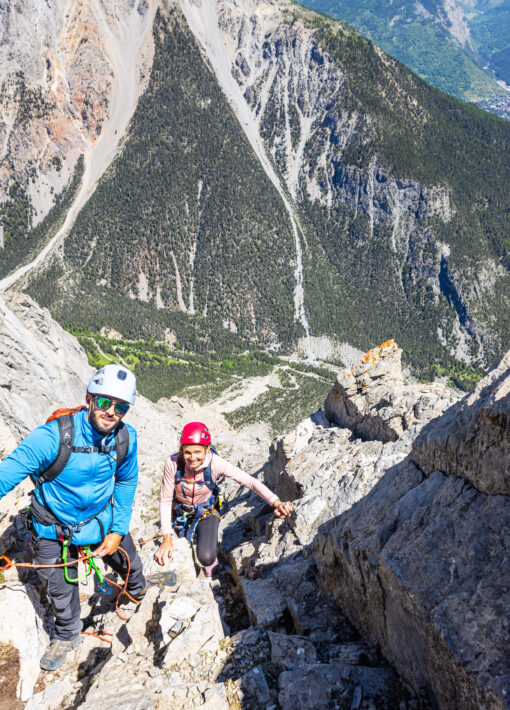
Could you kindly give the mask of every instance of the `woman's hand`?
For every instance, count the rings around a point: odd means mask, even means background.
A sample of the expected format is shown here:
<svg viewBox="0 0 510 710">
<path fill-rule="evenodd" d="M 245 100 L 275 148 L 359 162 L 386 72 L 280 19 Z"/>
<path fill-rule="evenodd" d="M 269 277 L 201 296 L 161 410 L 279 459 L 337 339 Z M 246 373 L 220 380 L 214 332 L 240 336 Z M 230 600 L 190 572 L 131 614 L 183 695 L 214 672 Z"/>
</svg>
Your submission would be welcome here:
<svg viewBox="0 0 510 710">
<path fill-rule="evenodd" d="M 156 551 L 154 557 L 160 566 L 164 566 L 168 558 L 169 560 L 172 556 L 173 550 L 173 542 L 171 534 L 167 534 L 163 536 L 163 541 L 159 548 Z"/>
<path fill-rule="evenodd" d="M 292 511 L 292 505 L 288 502 L 283 502 L 277 499 L 272 504 L 274 508 L 276 516 L 280 517 L 289 515 Z"/>
</svg>

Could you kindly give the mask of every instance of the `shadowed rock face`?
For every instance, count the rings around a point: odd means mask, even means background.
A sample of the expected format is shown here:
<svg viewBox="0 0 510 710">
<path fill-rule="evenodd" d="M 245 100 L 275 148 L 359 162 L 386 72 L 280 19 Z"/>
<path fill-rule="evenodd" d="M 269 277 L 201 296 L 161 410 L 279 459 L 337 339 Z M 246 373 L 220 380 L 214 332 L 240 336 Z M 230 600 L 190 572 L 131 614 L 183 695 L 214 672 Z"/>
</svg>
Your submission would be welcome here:
<svg viewBox="0 0 510 710">
<path fill-rule="evenodd" d="M 450 408 L 441 418 L 432 420 L 423 430 L 414 442 L 412 457 L 427 476 L 436 470 L 440 470 L 449 475 L 461 476 L 471 482 L 478 490 L 491 495 L 510 495 L 510 352 L 503 358 L 478 385 L 475 391 Z"/>
<path fill-rule="evenodd" d="M 510 676 L 508 614 L 510 603 L 510 508 L 508 496 L 508 465 L 510 401 L 508 394 L 510 387 L 510 353 L 481 381 L 476 391 L 427 424 L 417 436 L 409 456 L 387 468 L 369 493 L 337 518 L 321 526 L 312 546 L 322 588 L 346 611 L 349 618 L 367 640 L 376 643 L 415 688 L 424 688 L 432 695 L 439 707 L 451 710 L 510 708 Z"/>
</svg>

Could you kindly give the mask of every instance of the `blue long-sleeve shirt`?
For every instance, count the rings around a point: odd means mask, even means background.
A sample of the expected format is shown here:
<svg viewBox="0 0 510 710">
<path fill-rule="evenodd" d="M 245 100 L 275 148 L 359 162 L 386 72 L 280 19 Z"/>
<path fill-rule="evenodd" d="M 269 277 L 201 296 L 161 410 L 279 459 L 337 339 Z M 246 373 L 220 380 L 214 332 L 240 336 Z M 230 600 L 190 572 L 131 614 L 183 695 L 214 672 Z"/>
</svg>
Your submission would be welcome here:
<svg viewBox="0 0 510 710">
<path fill-rule="evenodd" d="M 136 431 L 126 423 L 129 433 L 129 449 L 117 472 L 114 450 L 108 454 L 97 452 L 90 453 L 73 452 L 65 468 L 54 481 L 45 482 L 36 488 L 35 495 L 39 503 L 50 509 L 59 521 L 68 525 L 75 525 L 97 515 L 103 525 L 104 533 L 113 532 L 125 535 L 129 530 L 133 502 L 138 480 L 137 444 Z M 0 462 L 0 499 L 29 475 L 37 478 L 56 458 L 60 442 L 58 422 L 54 420 L 33 430 L 10 455 Z M 74 447 L 99 447 L 103 437 L 89 425 L 86 409 L 74 415 Z M 73 543 L 84 545 L 98 543 L 101 539 L 101 527 L 95 519 L 73 534 Z M 54 525 L 44 525 L 34 520 L 34 530 L 39 537 L 54 539 L 58 538 Z M 106 439 L 105 446 L 115 445 L 113 433 Z M 113 495 L 113 506 L 107 504 Z"/>
</svg>

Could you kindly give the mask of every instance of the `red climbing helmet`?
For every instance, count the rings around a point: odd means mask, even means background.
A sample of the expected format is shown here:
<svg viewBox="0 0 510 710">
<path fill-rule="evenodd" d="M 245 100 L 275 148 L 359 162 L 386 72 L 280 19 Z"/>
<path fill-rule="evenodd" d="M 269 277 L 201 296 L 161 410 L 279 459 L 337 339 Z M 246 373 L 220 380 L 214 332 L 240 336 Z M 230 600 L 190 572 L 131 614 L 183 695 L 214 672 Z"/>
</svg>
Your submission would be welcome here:
<svg viewBox="0 0 510 710">
<path fill-rule="evenodd" d="M 194 444 L 207 446 L 211 444 L 211 436 L 206 424 L 199 422 L 192 422 L 185 425 L 182 431 L 180 442 L 181 445 Z"/>
</svg>

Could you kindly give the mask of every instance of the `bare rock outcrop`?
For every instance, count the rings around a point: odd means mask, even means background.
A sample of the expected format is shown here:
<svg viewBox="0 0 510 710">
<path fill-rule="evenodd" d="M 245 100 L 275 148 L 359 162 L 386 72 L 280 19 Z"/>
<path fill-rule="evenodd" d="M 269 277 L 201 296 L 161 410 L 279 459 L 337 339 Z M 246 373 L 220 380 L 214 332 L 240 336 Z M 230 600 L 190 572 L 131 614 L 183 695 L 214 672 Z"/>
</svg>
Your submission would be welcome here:
<svg viewBox="0 0 510 710">
<path fill-rule="evenodd" d="M 313 544 L 312 556 L 317 565 L 322 586 L 343 610 L 365 638 L 376 645 L 416 689 L 424 689 L 438 707 L 450 710 L 501 709 L 510 707 L 510 667 L 507 650 L 510 640 L 507 611 L 510 606 L 510 509 L 508 496 L 499 494 L 502 482 L 508 477 L 508 435 L 510 374 L 508 370 L 509 355 L 478 385 L 477 390 L 424 427 L 413 445 L 412 453 L 394 465 L 389 465 L 367 495 L 342 514 L 321 526 Z M 498 477 L 492 474 L 498 462 L 501 471 Z M 483 493 L 472 485 L 476 482 L 485 488 Z"/>
<path fill-rule="evenodd" d="M 92 151 L 110 124 L 119 120 L 115 114 L 129 109 L 123 73 L 129 73 L 129 58 L 140 64 L 138 74 L 146 74 L 152 60 L 151 50 L 142 41 L 148 27 L 143 16 L 153 17 L 155 3 L 144 0 L 126 2 L 117 0 L 69 3 L 63 0 L 47 3 L 30 0 L 7 0 L 2 6 L 0 14 L 0 135 L 2 146 L 0 153 L 0 204 L 8 199 L 13 183 L 25 191 L 32 208 L 34 225 L 40 222 L 55 202 L 55 196 L 68 186 L 79 156 Z M 135 76 L 132 84 L 141 83 L 140 76 Z"/>
<path fill-rule="evenodd" d="M 457 398 L 451 390 L 440 384 L 417 385 L 404 385 L 401 364 L 401 351 L 392 339 L 368 352 L 349 370 L 342 370 L 339 374 L 336 382 L 325 402 L 325 412 L 329 419 L 340 426 L 350 428 L 358 435 L 367 440 L 396 441 L 407 430 L 417 424 L 423 424 L 440 413 Z"/>
<path fill-rule="evenodd" d="M 353 369 L 339 374 L 338 382 L 346 382 L 342 396 L 335 397 L 352 426 L 339 425 L 328 406 L 301 423 L 295 431 L 274 441 L 263 473 L 266 484 L 282 498 L 293 500 L 294 511 L 290 519 L 276 520 L 269 510 L 246 493 L 240 496 L 234 509 L 224 516 L 222 550 L 229 562 L 252 625 L 269 633 L 275 662 L 279 658 L 278 699 L 281 707 L 326 708 L 332 698 L 344 698 L 348 706 L 390 708 L 429 707 L 426 698 L 420 698 L 420 684 L 415 684 L 417 694 L 414 698 L 406 694 L 393 670 L 384 665 L 376 650 L 358 642 L 356 634 L 344 616 L 342 601 L 334 590 L 343 588 L 344 581 L 335 558 L 328 577 L 325 573 L 324 557 L 315 553 L 324 530 L 362 503 L 386 478 L 389 472 L 406 466 L 414 438 L 433 412 L 441 412 L 459 397 L 453 391 L 441 385 L 405 385 L 400 366 L 400 350 L 391 342 L 365 355 Z M 369 614 L 370 601 L 365 599 L 362 588 L 348 591 Z M 379 644 L 379 640 L 363 630 L 364 619 L 350 618 L 368 641 Z M 414 465 L 412 469 L 421 481 L 422 476 Z M 364 436 L 354 429 L 359 423 Z M 284 654 L 291 668 L 281 661 Z M 320 693 L 327 688 L 327 697 Z"/>
<path fill-rule="evenodd" d="M 478 385 L 475 390 L 446 412 L 444 416 L 429 423 L 422 431 L 413 444 L 412 458 L 427 476 L 438 470 L 449 475 L 462 476 L 480 491 L 492 495 L 501 494 L 510 495 L 510 351 L 488 374 Z"/>
<path fill-rule="evenodd" d="M 85 389 L 92 370 L 89 365 L 85 354 L 76 339 L 62 329 L 51 317 L 47 309 L 40 309 L 29 296 L 19 293 L 10 293 L 0 297 L 0 420 L 17 442 L 32 429 L 44 422 L 51 412 L 59 406 L 75 406 L 83 402 Z M 0 442 L 0 455 L 2 452 L 2 442 Z"/>
</svg>

